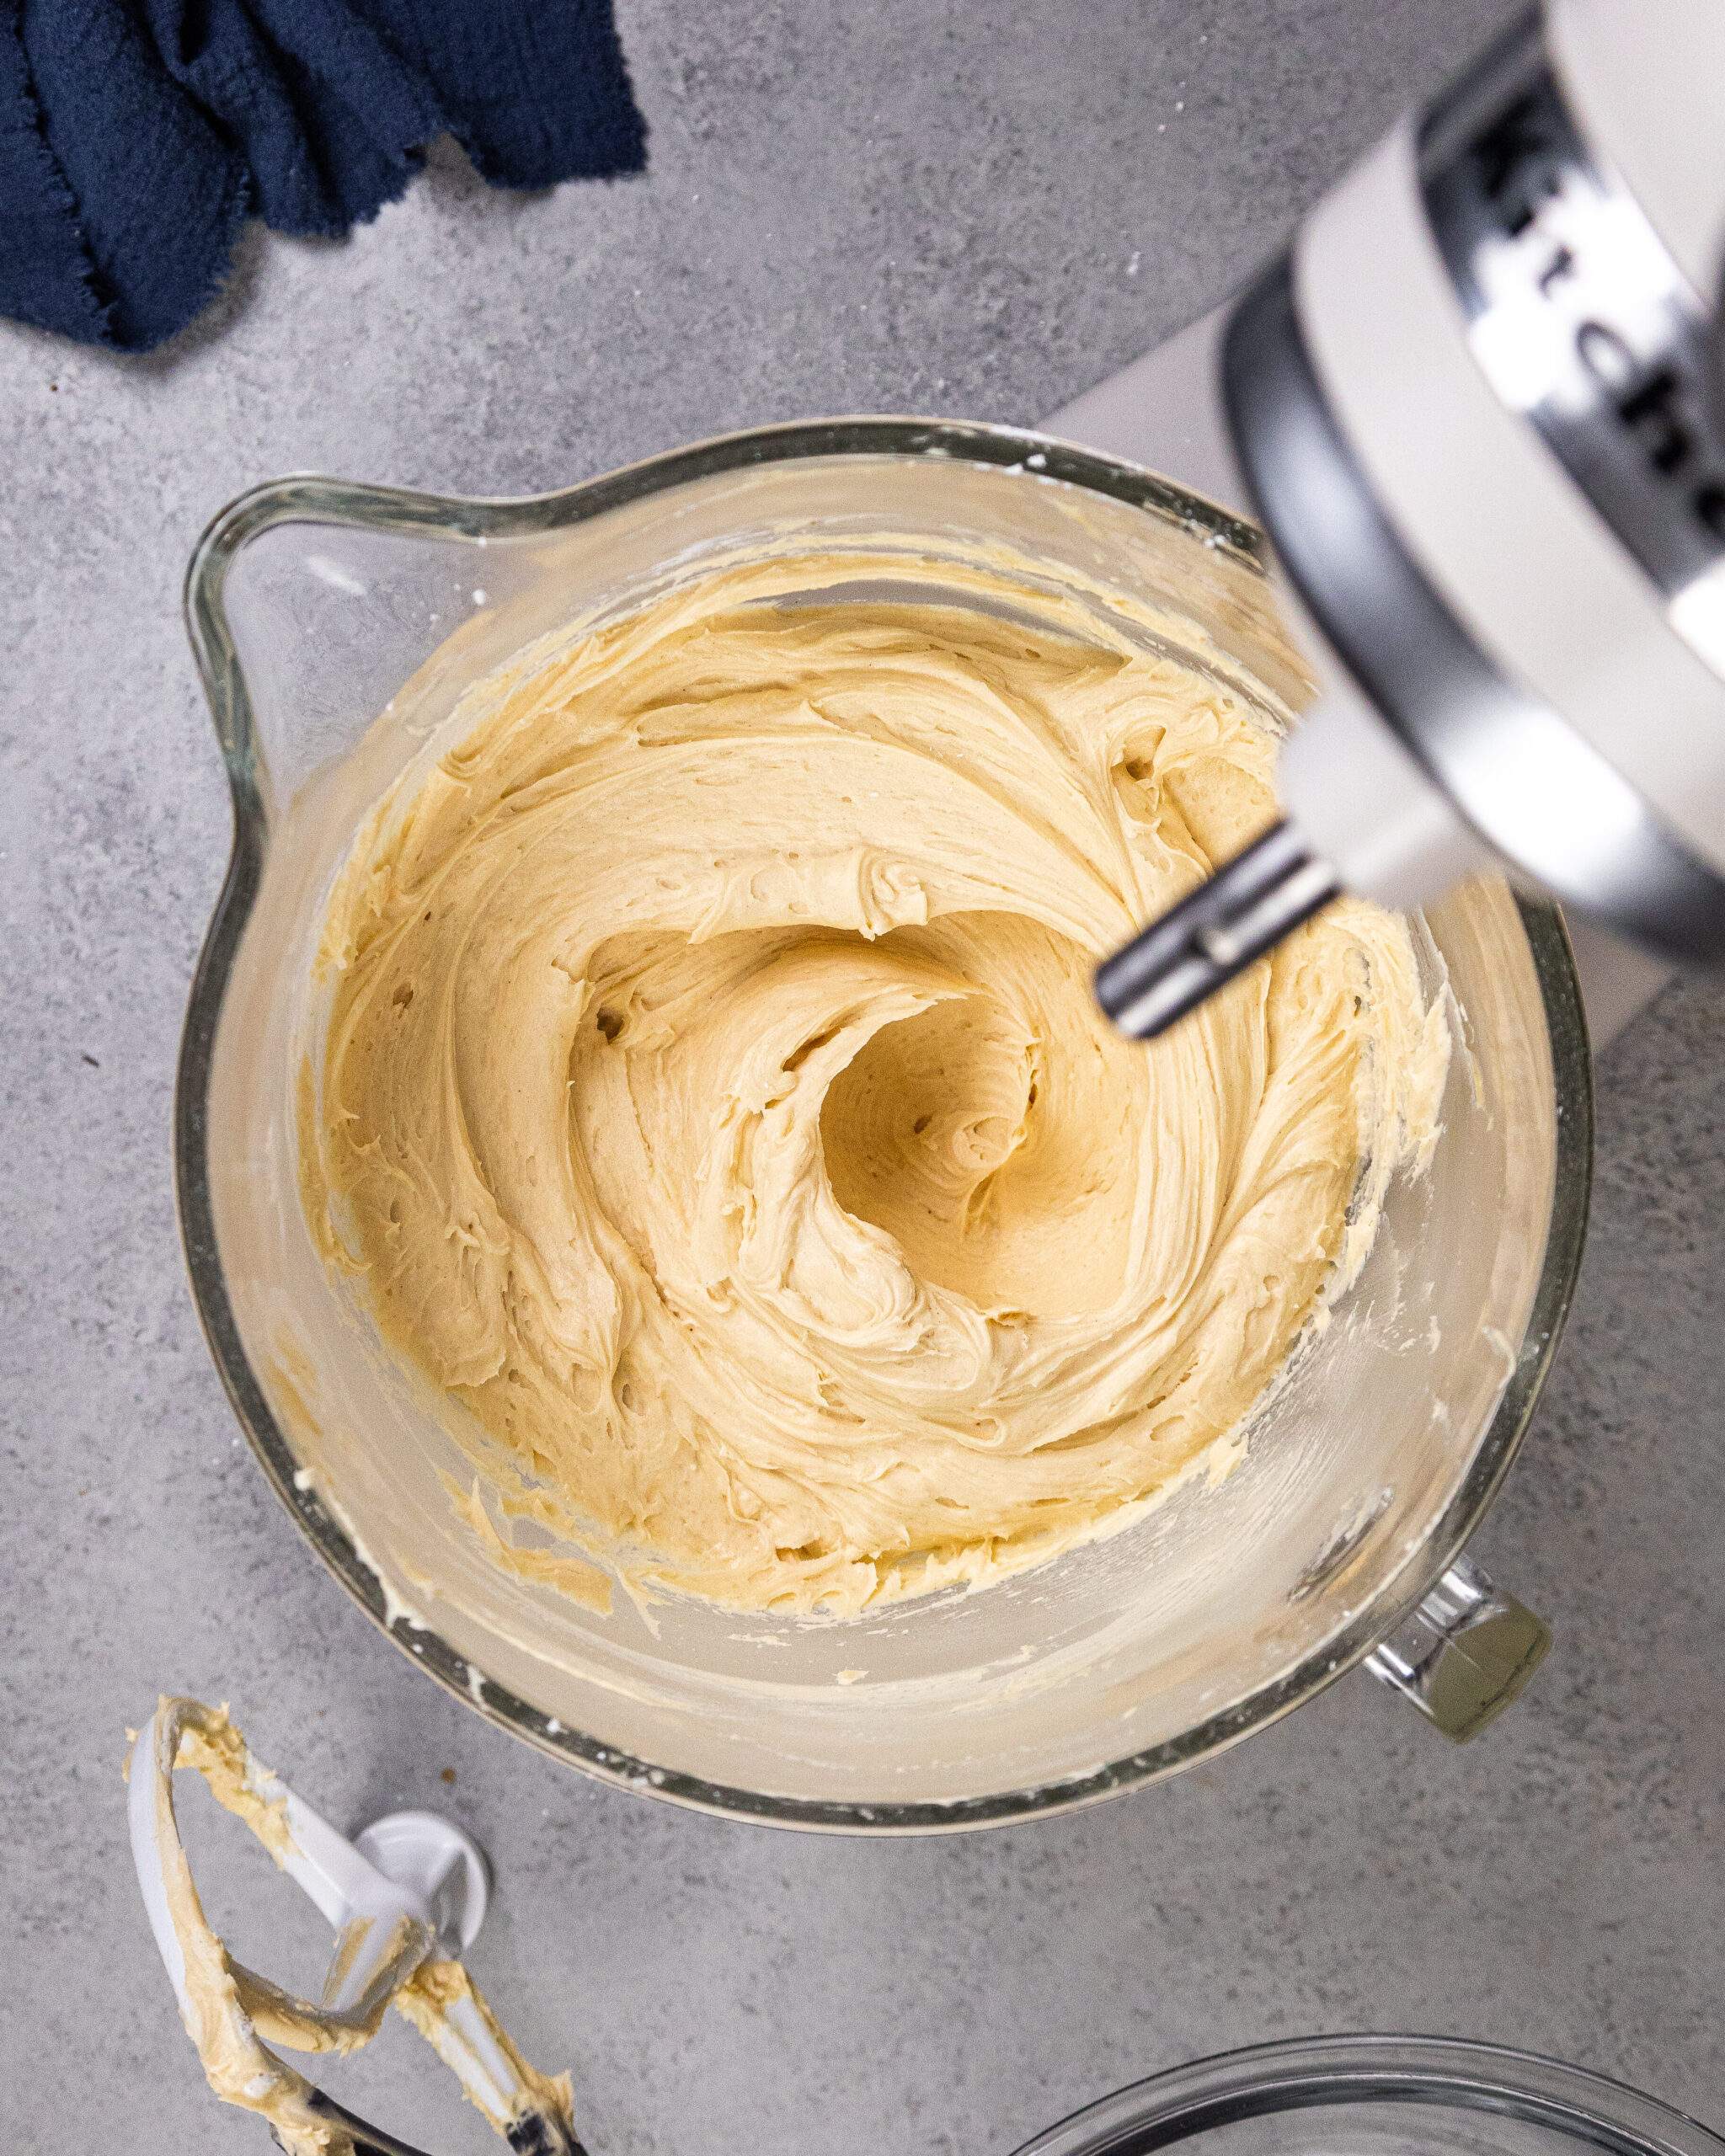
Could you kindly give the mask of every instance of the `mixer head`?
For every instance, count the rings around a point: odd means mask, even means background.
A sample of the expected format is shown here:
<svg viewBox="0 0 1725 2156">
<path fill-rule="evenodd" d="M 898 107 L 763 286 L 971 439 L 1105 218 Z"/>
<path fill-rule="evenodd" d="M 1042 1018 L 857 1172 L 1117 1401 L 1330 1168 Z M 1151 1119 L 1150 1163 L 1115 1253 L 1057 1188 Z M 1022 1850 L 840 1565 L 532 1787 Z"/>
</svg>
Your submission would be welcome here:
<svg viewBox="0 0 1725 2156">
<path fill-rule="evenodd" d="M 1419 120 L 1405 122 L 1306 220 L 1286 253 L 1214 321 L 1209 377 L 1239 494 L 1251 499 L 1274 547 L 1291 616 L 1320 675 L 1320 696 L 1284 752 L 1284 818 L 1099 969 L 1098 999 L 1124 1030 L 1147 1038 L 1173 1022 L 1346 888 L 1402 905 L 1432 899 L 1472 866 L 1506 867 L 1666 961 L 1699 965 L 1725 961 L 1725 423 L 1714 294 L 1725 237 L 1725 13 L 1707 0 L 1553 0 L 1543 19 L 1524 18 Z"/>
</svg>

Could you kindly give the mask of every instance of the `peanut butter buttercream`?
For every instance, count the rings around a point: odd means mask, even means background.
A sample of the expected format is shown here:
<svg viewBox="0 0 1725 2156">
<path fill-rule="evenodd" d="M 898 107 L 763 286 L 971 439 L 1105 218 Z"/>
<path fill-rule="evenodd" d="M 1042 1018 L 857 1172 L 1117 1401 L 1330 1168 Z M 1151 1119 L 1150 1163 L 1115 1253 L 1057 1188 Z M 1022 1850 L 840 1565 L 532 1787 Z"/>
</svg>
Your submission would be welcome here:
<svg viewBox="0 0 1725 2156">
<path fill-rule="evenodd" d="M 320 958 L 330 1009 L 302 1119 L 306 1204 L 333 1262 L 355 1272 L 381 1332 L 467 1412 L 451 1419 L 479 1476 L 469 1496 L 499 1556 L 560 1586 L 598 1580 L 569 1545 L 628 1582 L 743 1608 L 840 1614 L 1041 1561 L 1126 1518 L 1238 1432 L 1326 1301 L 1364 1257 L 1388 1178 L 1430 1146 L 1449 1042 L 1441 1006 L 1423 995 L 1407 925 L 1367 903 L 1343 900 L 1152 1047 L 1115 1035 L 1092 1001 L 1093 965 L 1270 818 L 1279 708 L 1235 673 L 1173 657 L 1151 622 L 1067 609 L 983 570 L 942 577 L 952 604 L 823 600 L 830 565 L 779 563 L 711 573 L 618 626 L 541 641 L 469 694 L 448 734 L 375 808 L 334 892 Z"/>
</svg>

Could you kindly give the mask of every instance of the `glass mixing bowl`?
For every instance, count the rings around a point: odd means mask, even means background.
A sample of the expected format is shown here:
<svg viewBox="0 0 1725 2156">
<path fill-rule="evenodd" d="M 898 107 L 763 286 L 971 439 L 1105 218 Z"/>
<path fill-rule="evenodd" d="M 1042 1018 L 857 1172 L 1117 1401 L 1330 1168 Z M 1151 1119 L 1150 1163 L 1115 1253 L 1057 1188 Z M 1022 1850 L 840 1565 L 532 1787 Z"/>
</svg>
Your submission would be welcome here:
<svg viewBox="0 0 1725 2156">
<path fill-rule="evenodd" d="M 1024 2145 L 1017 2156 L 1142 2156 L 1182 2143 L 1200 2156 L 1577 2156 L 1578 2145 L 1627 2156 L 1719 2156 L 1725 2143 L 1680 2111 L 1603 2076 L 1530 2054 L 1470 2041 L 1386 2035 L 1356 2035 L 1274 2042 L 1194 2063 L 1140 2083 L 1082 2111 Z"/>
<path fill-rule="evenodd" d="M 235 850 L 198 969 L 184 1038 L 176 1107 L 178 1196 L 194 1291 L 213 1355 L 265 1473 L 321 1556 L 402 1649 L 491 1720 L 595 1774 L 678 1801 L 792 1825 L 877 1832 L 968 1827 L 1087 1802 L 1188 1765 L 1280 1716 L 1364 1657 L 1461 1736 L 1511 1692 L 1542 1647 L 1543 1630 L 1458 1556 L 1520 1442 L 1562 1325 L 1582 1249 L 1590 1161 L 1590 1065 L 1578 992 L 1560 917 L 1485 879 L 1446 899 L 1419 931 L 1431 986 L 1448 979 L 1459 1014 L 1440 1140 L 1429 1175 L 1393 1191 L 1368 1266 L 1256 1426 L 1242 1464 L 1215 1487 L 1191 1485 L 1127 1530 L 973 1595 L 948 1592 L 842 1623 L 735 1616 L 685 1600 L 600 1617 L 492 1565 L 455 1510 L 437 1470 L 464 1471 L 437 1400 L 383 1353 L 355 1295 L 325 1274 L 296 1196 L 296 1089 L 318 1061 L 310 963 L 330 884 L 363 814 L 449 716 L 462 691 L 521 643 L 567 620 L 615 621 L 715 562 L 827 552 L 841 590 L 849 557 L 900 595 L 949 598 L 942 574 L 1005 551 L 1035 563 L 1036 588 L 1110 616 L 1124 593 L 1166 607 L 1161 646 L 1249 695 L 1242 670 L 1297 705 L 1305 692 L 1251 527 L 1140 470 L 1039 437 L 991 427 L 865 419 L 769 429 L 689 448 L 557 494 L 503 502 L 435 498 L 316 478 L 285 479 L 242 497 L 204 535 L 189 571 L 188 618 L 233 788 Z"/>
</svg>

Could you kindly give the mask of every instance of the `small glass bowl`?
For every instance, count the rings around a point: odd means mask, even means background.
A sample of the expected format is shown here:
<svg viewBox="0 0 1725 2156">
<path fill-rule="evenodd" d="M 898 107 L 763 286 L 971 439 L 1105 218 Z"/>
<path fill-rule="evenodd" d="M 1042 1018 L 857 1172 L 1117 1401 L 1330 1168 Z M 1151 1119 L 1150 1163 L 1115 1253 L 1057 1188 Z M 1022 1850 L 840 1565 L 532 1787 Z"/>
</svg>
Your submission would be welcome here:
<svg viewBox="0 0 1725 2156">
<path fill-rule="evenodd" d="M 1718 2156 L 1725 2143 L 1680 2111 L 1604 2076 L 1533 2054 L 1461 2039 L 1359 2034 L 1272 2042 L 1192 2063 L 1134 2084 L 1081 2111 L 1023 2146 L 1017 2156 L 1140 2156 L 1184 2143 L 1208 2156 L 1573 2156 L 1577 2143 L 1625 2156 Z"/>
</svg>

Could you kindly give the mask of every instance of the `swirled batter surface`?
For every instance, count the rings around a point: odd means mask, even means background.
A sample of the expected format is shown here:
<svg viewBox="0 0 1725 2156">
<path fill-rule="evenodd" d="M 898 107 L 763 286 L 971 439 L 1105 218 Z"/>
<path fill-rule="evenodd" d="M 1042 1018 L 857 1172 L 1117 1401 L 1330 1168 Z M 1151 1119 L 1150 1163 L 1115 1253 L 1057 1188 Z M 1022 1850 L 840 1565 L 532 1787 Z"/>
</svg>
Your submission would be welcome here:
<svg viewBox="0 0 1725 2156">
<path fill-rule="evenodd" d="M 779 564 L 714 575 L 619 627 L 530 649 L 467 699 L 454 747 L 407 775 L 363 829 L 334 899 L 323 948 L 334 991 L 317 1105 L 305 1118 L 307 1203 L 333 1254 L 360 1272 L 382 1331 L 478 1418 L 469 1441 L 505 1528 L 474 1518 L 499 1553 L 523 1516 L 644 1582 L 745 1608 L 840 1612 L 1042 1560 L 1127 1516 L 1238 1429 L 1332 1285 L 1363 1256 L 1387 1177 L 1430 1142 L 1448 1043 L 1441 1013 L 1423 1001 L 1406 924 L 1365 902 L 1342 902 L 1153 1048 L 1119 1038 L 1092 1003 L 1092 966 L 1273 814 L 1274 706 L 1092 623 L 1044 630 L 957 605 L 758 602 L 831 571 Z M 557 1577 L 557 1558 L 521 1550 L 515 1568 Z"/>
</svg>

